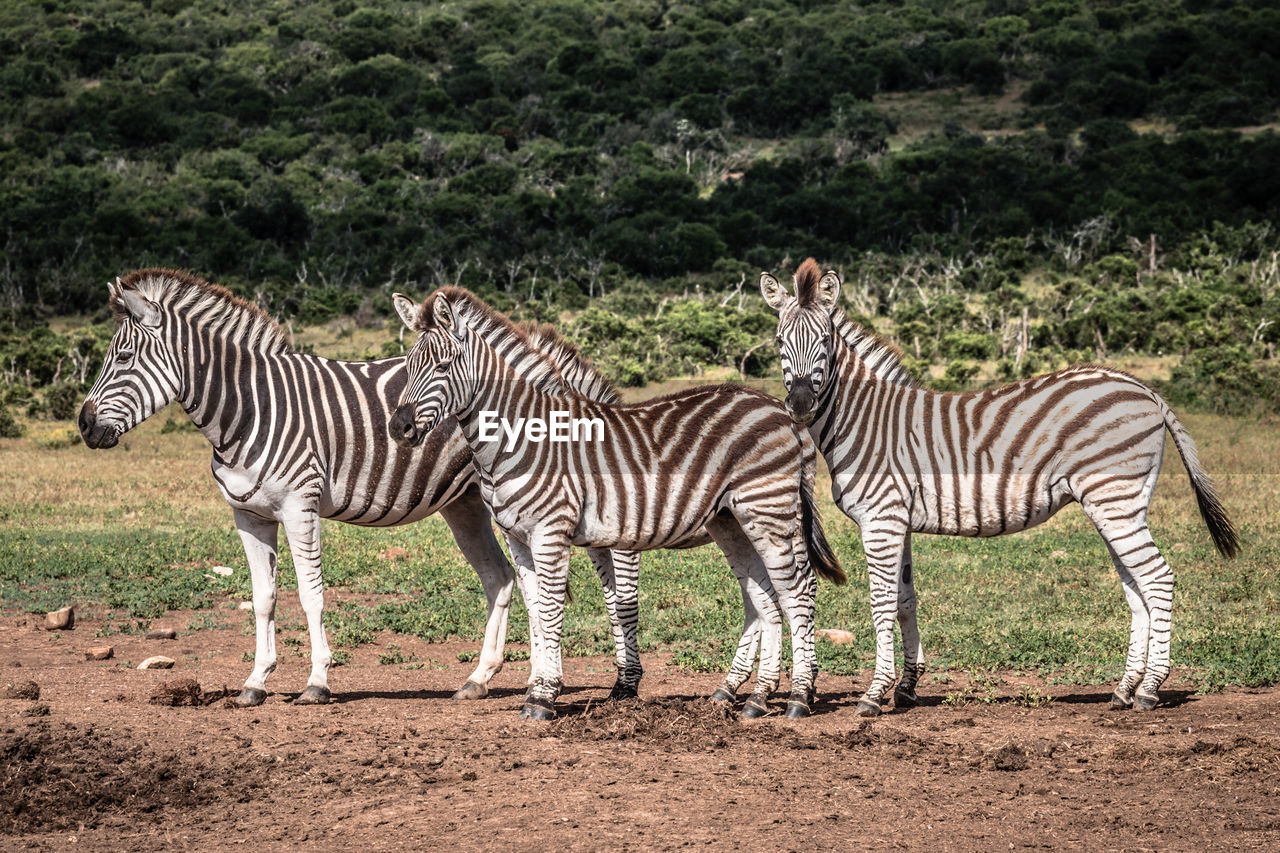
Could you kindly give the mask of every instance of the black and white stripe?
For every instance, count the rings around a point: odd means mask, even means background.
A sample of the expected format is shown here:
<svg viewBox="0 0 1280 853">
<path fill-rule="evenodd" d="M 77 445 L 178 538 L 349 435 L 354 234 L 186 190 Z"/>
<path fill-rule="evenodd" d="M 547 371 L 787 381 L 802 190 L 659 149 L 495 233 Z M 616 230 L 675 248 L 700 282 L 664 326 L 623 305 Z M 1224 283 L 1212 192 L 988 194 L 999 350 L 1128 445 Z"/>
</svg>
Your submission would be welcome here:
<svg viewBox="0 0 1280 853">
<path fill-rule="evenodd" d="M 1238 549 L 1237 538 L 1197 458 L 1193 442 L 1161 397 L 1134 378 L 1110 368 L 1084 365 L 989 390 L 964 394 L 936 393 L 914 386 L 893 347 L 848 319 L 836 305 L 842 284 L 836 272 L 822 273 L 811 258 L 797 271 L 793 297 L 767 272 L 760 277 L 763 297 L 780 315 L 778 334 L 788 409 L 796 422 L 807 424 L 831 470 L 835 502 L 859 525 L 867 555 L 877 647 L 875 676 L 858 705 L 861 713 L 875 714 L 895 677 L 893 627 L 895 614 L 902 625 L 905 673 L 894 694 L 897 704 L 913 704 L 922 666 L 910 546 L 912 532 L 986 537 L 1016 532 L 1042 523 L 1068 502 L 1078 501 L 1107 544 L 1133 615 L 1126 668 L 1112 701 L 1116 706 L 1154 707 L 1158 688 L 1168 675 L 1173 575 L 1149 534 L 1146 518 L 1164 452 L 1164 429 L 1168 429 L 1190 475 L 1204 520 L 1219 551 L 1231 557 Z"/>
<path fill-rule="evenodd" d="M 537 572 L 545 649 L 534 663 L 535 679 L 523 713 L 550 719 L 561 684 L 560 637 L 570 544 L 639 551 L 680 545 L 704 528 L 723 549 L 764 625 L 758 685 L 745 714 L 761 713 L 780 676 L 780 604 L 791 625 L 794 660 L 790 715 L 807 714 L 816 672 L 813 644 L 813 560 L 824 577 L 844 579 L 821 533 L 811 493 L 816 453 L 804 431 L 797 431 L 776 400 L 749 389 L 730 386 L 704 387 L 630 406 L 596 402 L 556 387 L 554 370 L 516 372 L 502 350 L 474 331 L 476 298 L 452 288 L 433 295 L 415 315 L 402 308 L 402 316 L 420 336 L 408 356 L 411 379 L 389 428 L 398 440 L 413 444 L 446 418 L 456 416 L 480 472 L 482 493 L 500 527 L 526 545 Z M 481 412 L 494 412 L 512 422 L 522 418 L 550 419 L 553 411 L 565 411 L 570 418 L 602 422 L 602 441 L 493 443 L 480 441 Z M 724 690 L 730 694 L 747 678 L 736 671 L 752 632 L 747 630 Z M 511 327 L 515 342 L 528 337 Z"/>
<path fill-rule="evenodd" d="M 323 629 L 320 518 L 331 518 L 358 525 L 389 526 L 411 523 L 439 511 L 484 586 L 489 611 L 483 648 L 474 672 L 456 696 L 479 699 L 501 666 L 514 573 L 494 536 L 465 441 L 456 430 L 441 430 L 422 446 L 406 450 L 387 439 L 385 423 L 407 380 L 404 358 L 346 363 L 293 352 L 280 328 L 259 309 L 191 275 L 168 270 L 141 270 L 110 286 L 111 303 L 120 325 L 109 347 L 102 371 L 88 395 L 80 416 L 81 435 L 91 447 L 114 447 L 120 436 L 173 400 L 178 401 L 214 447 L 212 471 L 235 516 L 251 572 L 257 628 L 255 665 L 240 697 L 241 704 L 257 704 L 265 698 L 265 680 L 277 664 L 274 623 L 278 529 L 283 524 L 292 552 L 312 644 L 312 672 L 300 702 L 327 701 L 330 653 Z"/>
</svg>

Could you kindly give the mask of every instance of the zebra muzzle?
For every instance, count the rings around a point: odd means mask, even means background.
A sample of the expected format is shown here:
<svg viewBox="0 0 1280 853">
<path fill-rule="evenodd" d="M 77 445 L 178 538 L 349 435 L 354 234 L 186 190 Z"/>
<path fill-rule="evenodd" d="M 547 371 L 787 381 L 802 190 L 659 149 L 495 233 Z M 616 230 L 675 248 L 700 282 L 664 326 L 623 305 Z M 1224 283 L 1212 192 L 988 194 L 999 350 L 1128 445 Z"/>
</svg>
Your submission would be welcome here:
<svg viewBox="0 0 1280 853">
<path fill-rule="evenodd" d="M 105 449 L 113 447 L 117 444 L 122 431 L 114 424 L 104 424 L 98 421 L 96 413 L 96 401 L 90 400 L 84 403 L 78 418 L 78 425 L 81 436 L 87 446 L 94 449 Z"/>
<path fill-rule="evenodd" d="M 802 425 L 806 425 L 813 421 L 815 416 L 814 409 L 817 397 L 811 381 L 806 378 L 797 378 L 793 383 L 786 396 L 785 405 L 788 413 L 794 422 Z"/>
<path fill-rule="evenodd" d="M 401 447 L 412 447 L 420 443 L 426 431 L 416 426 L 414 408 L 409 403 L 398 407 L 392 415 L 388 425 L 389 436 Z"/>
</svg>

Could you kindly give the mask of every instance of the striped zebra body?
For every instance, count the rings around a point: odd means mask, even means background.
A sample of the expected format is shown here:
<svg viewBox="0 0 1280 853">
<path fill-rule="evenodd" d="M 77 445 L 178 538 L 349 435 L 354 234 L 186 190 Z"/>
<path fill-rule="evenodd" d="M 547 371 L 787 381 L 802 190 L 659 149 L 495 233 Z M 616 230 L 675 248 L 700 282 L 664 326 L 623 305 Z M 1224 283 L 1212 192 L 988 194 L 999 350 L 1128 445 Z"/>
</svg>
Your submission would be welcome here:
<svg viewBox="0 0 1280 853">
<path fill-rule="evenodd" d="M 915 387 L 893 347 L 850 320 L 836 307 L 841 283 L 836 272 L 821 273 L 811 258 L 796 273 L 796 296 L 789 296 L 771 275 L 762 274 L 761 287 L 767 302 L 781 313 L 778 336 L 789 410 L 798 423 L 807 423 L 831 470 L 835 502 L 860 526 L 868 563 L 877 651 L 876 674 L 859 704 L 860 713 L 875 714 L 895 677 L 893 627 L 896 616 L 904 634 L 904 675 L 894 694 L 898 705 L 914 704 L 916 684 L 923 670 L 910 546 L 911 533 L 993 536 L 1020 531 L 1044 522 L 1069 502 L 1078 502 L 1106 542 L 1131 609 L 1131 632 L 1125 671 L 1112 700 L 1117 707 L 1151 708 L 1168 673 L 1173 574 L 1150 536 L 1145 518 L 1163 458 L 1165 429 L 1169 430 L 1188 470 L 1203 515 L 1219 551 L 1230 556 L 1237 550 L 1236 537 L 1199 463 L 1190 437 L 1159 395 L 1126 373 L 1086 364 L 994 389 L 964 394 L 938 393 Z"/>
<path fill-rule="evenodd" d="M 500 526 L 527 545 L 537 571 L 545 646 L 523 714 L 540 719 L 551 718 L 561 683 L 560 640 L 570 543 L 635 551 L 678 546 L 705 529 L 724 551 L 740 580 L 754 574 L 760 583 L 743 582 L 744 594 L 767 623 L 761 633 L 761 662 L 756 692 L 748 702 L 749 716 L 762 713 L 780 675 L 780 621 L 775 596 L 791 625 L 794 655 L 793 688 L 788 713 L 798 717 L 808 713 L 816 667 L 813 646 L 813 558 L 826 577 L 843 578 L 823 538 L 810 495 L 816 452 L 802 430 L 798 432 L 776 400 L 752 390 L 730 386 L 706 387 L 626 407 L 550 392 L 542 378 L 518 374 L 503 357 L 453 311 L 454 299 L 436 294 L 410 320 L 420 337 L 408 356 L 412 378 L 389 427 L 398 440 L 416 442 L 445 417 L 456 416 L 480 471 L 482 492 Z M 557 411 L 569 419 L 600 423 L 599 441 L 528 441 L 511 444 L 481 440 L 482 418 L 492 412 L 512 423 L 537 417 L 549 423 Z M 731 694 L 740 684 L 732 670 L 725 686 Z"/>
<path fill-rule="evenodd" d="M 484 645 L 476 668 L 456 697 L 480 698 L 501 666 L 514 572 L 494 536 L 465 441 L 456 429 L 443 430 L 420 447 L 405 450 L 387 439 L 384 420 L 403 389 L 407 376 L 404 358 L 346 363 L 293 352 L 279 327 L 262 312 L 216 287 L 187 274 L 164 270 L 142 270 L 111 286 L 111 303 L 121 324 L 109 347 L 101 374 L 89 393 L 79 418 L 82 435 L 90 447 L 112 447 L 122 434 L 176 399 L 213 446 L 212 472 L 234 515 L 252 576 L 256 632 L 255 664 L 238 701 L 249 706 L 265 700 L 265 680 L 277 664 L 274 624 L 278 529 L 283 524 L 292 552 L 312 645 L 312 669 L 302 703 L 328 701 L 327 673 L 332 658 L 323 629 L 320 518 L 330 518 L 368 527 L 407 524 L 439 511 L 484 586 L 489 610 Z"/>
<path fill-rule="evenodd" d="M 456 314 L 472 330 L 481 336 L 514 372 L 535 382 L 550 393 L 561 395 L 570 393 L 605 403 L 618 403 L 622 399 L 616 388 L 584 360 L 574 346 L 561 338 L 550 326 L 535 324 L 516 326 L 463 288 L 443 288 L 440 292 L 454 300 Z M 618 699 L 636 695 L 643 674 L 638 645 L 639 554 L 635 551 L 587 549 L 601 582 L 614 636 L 618 681 L 611 695 Z M 536 615 L 536 579 L 531 558 L 524 544 L 508 540 L 530 616 Z M 405 324 L 411 326 L 420 308 L 419 304 L 397 293 L 392 299 Z M 536 658 L 543 635 L 537 618 L 530 618 L 531 656 Z M 704 531 L 685 540 L 677 547 L 695 547 L 711 541 Z"/>
</svg>

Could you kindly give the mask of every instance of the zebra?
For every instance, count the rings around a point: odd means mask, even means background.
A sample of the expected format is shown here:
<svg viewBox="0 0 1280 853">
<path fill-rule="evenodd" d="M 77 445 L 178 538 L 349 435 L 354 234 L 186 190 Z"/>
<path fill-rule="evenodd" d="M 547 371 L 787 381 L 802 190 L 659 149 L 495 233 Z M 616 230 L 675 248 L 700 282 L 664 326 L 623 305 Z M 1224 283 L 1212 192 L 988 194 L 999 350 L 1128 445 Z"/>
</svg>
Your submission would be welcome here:
<svg viewBox="0 0 1280 853">
<path fill-rule="evenodd" d="M 1168 676 L 1173 575 L 1150 535 L 1145 518 L 1163 458 L 1165 429 L 1169 430 L 1189 474 L 1201 514 L 1219 553 L 1232 558 L 1239 550 L 1238 538 L 1198 460 L 1194 442 L 1165 402 L 1155 391 L 1121 371 L 1097 365 L 1079 365 L 997 388 L 962 394 L 933 392 L 916 386 L 892 345 L 847 318 L 837 307 L 842 281 L 835 271 L 823 273 L 811 257 L 797 269 L 793 296 L 768 272 L 760 274 L 761 295 L 780 316 L 777 335 L 788 411 L 797 423 L 807 425 L 831 469 L 834 502 L 859 525 L 867 558 L 877 661 L 871 683 L 857 705 L 863 716 L 878 715 L 885 691 L 895 680 L 893 623 L 900 620 L 904 649 L 904 674 L 893 695 L 898 707 L 917 703 L 915 688 L 923 671 L 910 545 L 912 532 L 987 537 L 1017 532 L 1041 524 L 1069 502 L 1078 501 L 1106 543 L 1132 613 L 1125 671 L 1110 700 L 1113 708 L 1155 708 L 1159 687 Z"/>
<path fill-rule="evenodd" d="M 419 337 L 407 356 L 410 379 L 387 429 L 397 441 L 410 446 L 425 439 L 444 419 L 456 416 L 480 473 L 482 493 L 500 527 L 526 546 L 537 570 L 542 644 L 521 717 L 552 720 L 562 681 L 560 643 L 570 544 L 640 551 L 676 545 L 705 527 L 740 577 L 753 574 L 752 562 L 763 562 L 768 584 L 744 584 L 757 611 L 772 625 L 779 623 L 777 599 L 790 624 L 793 647 L 792 689 L 785 713 L 792 718 L 810 714 L 816 669 L 813 635 L 814 570 L 839 584 L 845 578 L 824 536 L 811 493 L 816 450 L 772 397 L 750 389 L 726 385 L 697 388 L 629 406 L 604 404 L 578 396 L 549 394 L 541 378 L 521 375 L 455 311 L 454 302 L 479 303 L 452 290 L 436 292 L 414 313 L 397 301 L 402 318 Z M 599 422 L 602 431 L 595 441 L 527 441 L 515 446 L 484 440 L 482 425 L 488 415 L 553 423 L 557 411 L 572 421 Z M 758 684 L 742 713 L 749 717 L 768 713 L 767 699 L 779 682 L 780 631 L 763 630 Z"/>
<path fill-rule="evenodd" d="M 407 378 L 404 357 L 347 363 L 294 352 L 280 327 L 260 309 L 189 273 L 160 269 L 138 270 L 108 286 L 111 307 L 119 325 L 107 351 L 103 367 L 81 410 L 78 427 L 90 448 L 113 448 L 124 433 L 176 399 L 213 446 L 212 473 L 232 511 L 251 572 L 256 629 L 255 665 L 236 701 L 243 706 L 259 705 L 266 699 L 265 680 L 276 667 L 275 620 L 278 527 L 283 526 L 294 557 L 312 647 L 312 668 L 306 690 L 293 701 L 298 704 L 321 704 L 330 699 L 327 675 L 332 659 L 323 628 L 320 519 L 325 517 L 363 526 L 392 526 L 413 522 L 439 511 L 484 588 L 488 609 L 484 643 L 475 669 L 453 698 L 476 699 L 487 696 L 489 680 L 501 669 L 514 571 L 495 538 L 466 444 L 457 429 L 442 429 L 423 445 L 409 452 L 386 440 L 385 421 Z M 620 671 L 616 693 L 633 696 L 639 662 L 627 660 L 628 672 Z M 613 568 L 610 554 L 591 554 L 602 576 Z M 537 598 L 533 575 L 519 574 L 522 593 Z M 531 639 L 537 635 L 536 619 L 531 619 Z"/>
<path fill-rule="evenodd" d="M 464 288 L 444 287 L 438 293 L 450 300 L 456 317 L 484 339 L 514 371 L 554 393 L 564 393 L 567 388 L 596 401 L 613 404 L 622 402 L 617 389 L 582 358 L 576 347 L 559 336 L 552 326 L 533 322 L 514 324 Z M 637 638 L 638 616 L 638 553 L 613 551 L 613 559 L 618 568 L 604 584 L 606 604 L 613 619 L 620 671 L 638 683 L 641 673 Z M 728 676 L 711 698 L 716 701 L 732 702 L 740 685 L 751 676 L 765 620 L 754 606 L 758 596 L 768 596 L 769 582 L 762 563 L 751 561 L 749 573 L 740 576 L 745 613 L 744 629 Z M 413 327 L 420 305 L 400 294 L 393 294 L 393 304 L 407 326 Z M 705 529 L 669 546 L 677 550 L 698 547 L 713 541 Z M 532 561 L 523 545 L 508 539 L 519 571 L 533 572 Z"/>
</svg>

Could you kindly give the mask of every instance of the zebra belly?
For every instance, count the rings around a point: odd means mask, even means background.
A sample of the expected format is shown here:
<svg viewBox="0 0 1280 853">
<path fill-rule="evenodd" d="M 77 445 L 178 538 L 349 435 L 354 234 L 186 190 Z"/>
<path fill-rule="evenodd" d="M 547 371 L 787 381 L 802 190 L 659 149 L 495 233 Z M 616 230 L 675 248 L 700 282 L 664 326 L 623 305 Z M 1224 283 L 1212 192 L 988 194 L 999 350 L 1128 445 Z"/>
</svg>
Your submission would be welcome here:
<svg viewBox="0 0 1280 853">
<path fill-rule="evenodd" d="M 1045 522 L 1074 499 L 1064 477 L 1046 483 L 1043 476 L 1032 479 L 1021 470 L 1014 470 L 1002 478 L 991 474 L 981 477 L 963 476 L 947 482 L 942 489 L 919 488 L 912 504 L 911 525 L 914 532 L 977 537 L 991 537 L 1025 530 Z"/>
</svg>

